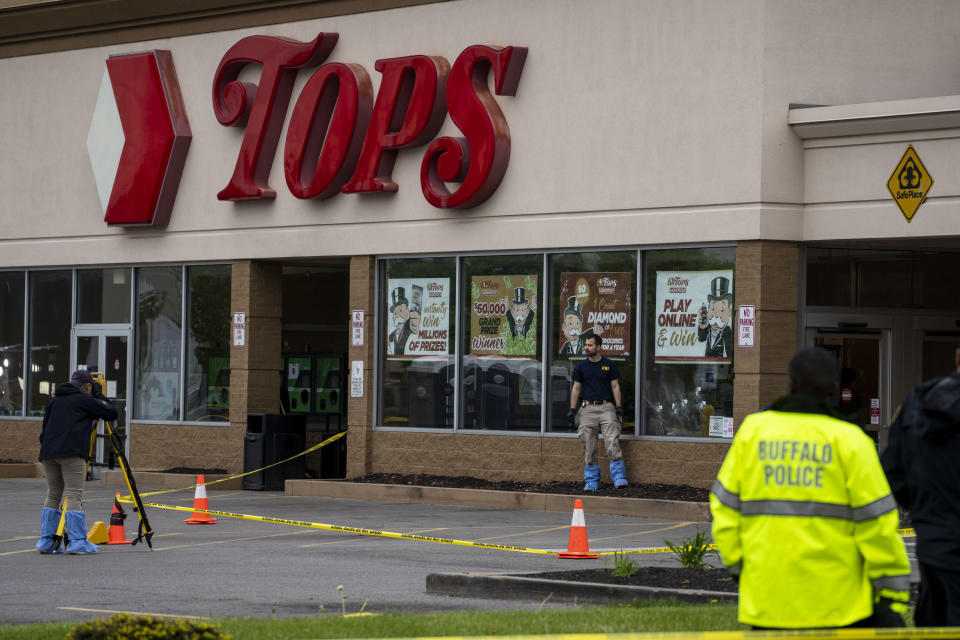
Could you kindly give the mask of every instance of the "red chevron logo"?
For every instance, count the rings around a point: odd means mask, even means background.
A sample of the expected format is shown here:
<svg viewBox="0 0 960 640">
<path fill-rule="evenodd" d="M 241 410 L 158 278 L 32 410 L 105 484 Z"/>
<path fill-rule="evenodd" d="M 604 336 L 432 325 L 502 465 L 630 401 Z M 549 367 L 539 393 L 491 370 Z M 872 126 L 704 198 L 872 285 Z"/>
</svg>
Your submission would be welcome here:
<svg viewBox="0 0 960 640">
<path fill-rule="evenodd" d="M 106 62 L 107 67 L 87 141 L 87 146 L 97 183 L 106 224 L 120 226 L 166 226 L 169 221 L 192 136 L 171 55 L 166 49 L 146 52 L 112 56 Z"/>
</svg>

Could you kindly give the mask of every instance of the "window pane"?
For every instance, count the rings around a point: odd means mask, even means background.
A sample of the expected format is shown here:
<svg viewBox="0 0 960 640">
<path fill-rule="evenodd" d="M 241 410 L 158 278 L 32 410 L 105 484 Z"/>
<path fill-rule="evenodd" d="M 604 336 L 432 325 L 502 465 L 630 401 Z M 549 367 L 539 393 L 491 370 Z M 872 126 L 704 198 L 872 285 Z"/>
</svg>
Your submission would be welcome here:
<svg viewBox="0 0 960 640">
<path fill-rule="evenodd" d="M 806 274 L 807 284 L 806 288 L 807 304 L 811 306 L 846 306 L 881 308 L 952 309 L 960 293 L 960 279 L 943 276 L 955 273 L 960 269 L 960 252 L 930 252 L 899 250 L 859 250 L 809 247 L 807 251 Z"/>
<path fill-rule="evenodd" d="M 21 415 L 23 406 L 24 316 L 25 273 L 21 272 L 0 272 L 0 415 Z"/>
<path fill-rule="evenodd" d="M 601 354 L 616 361 L 620 374 L 621 399 L 625 410 L 623 434 L 632 436 L 635 423 L 635 409 L 634 405 L 636 369 L 635 339 L 637 252 L 595 252 L 551 256 L 551 267 L 553 334 L 551 338 L 551 374 L 549 431 L 568 432 L 577 430 L 568 426 L 567 415 L 570 405 L 571 374 L 576 363 L 583 359 L 583 343 L 588 336 L 597 335 L 602 338 Z"/>
<path fill-rule="evenodd" d="M 728 435 L 732 435 L 733 397 L 733 343 L 735 250 L 731 248 L 706 248 L 648 252 L 646 265 L 645 372 L 644 414 L 643 434 L 662 436 L 723 436 L 725 425 Z"/>
<path fill-rule="evenodd" d="M 81 269 L 77 271 L 77 320 L 78 324 L 93 323 L 130 323 L 130 306 L 131 284 L 130 268 L 90 269 Z"/>
<path fill-rule="evenodd" d="M 542 381 L 540 291 L 544 258 L 540 255 L 466 257 L 463 262 L 464 274 L 464 367 L 463 384 L 464 406 L 464 427 L 470 429 L 485 429 L 541 431 L 541 389 Z"/>
<path fill-rule="evenodd" d="M 137 268 L 137 354 L 135 418 L 153 420 L 180 420 L 180 367 L 182 295 L 182 268 L 177 266 Z"/>
<path fill-rule="evenodd" d="M 185 420 L 190 421 L 229 421 L 230 314 L 231 265 L 188 266 L 188 336 L 187 351 L 188 363 L 185 396 Z"/>
<path fill-rule="evenodd" d="M 380 421 L 382 425 L 439 428 L 452 428 L 454 423 L 455 348 L 454 331 L 455 322 L 454 303 L 455 299 L 456 261 L 452 258 L 427 258 L 384 261 L 382 317 L 386 318 L 380 351 L 383 370 L 380 398 Z"/>
<path fill-rule="evenodd" d="M 29 332 L 30 342 L 28 397 L 29 416 L 42 415 L 58 384 L 68 382 L 70 374 L 69 367 L 72 296 L 72 272 L 68 270 L 53 271 L 34 271 L 29 274 L 30 288 Z"/>
</svg>

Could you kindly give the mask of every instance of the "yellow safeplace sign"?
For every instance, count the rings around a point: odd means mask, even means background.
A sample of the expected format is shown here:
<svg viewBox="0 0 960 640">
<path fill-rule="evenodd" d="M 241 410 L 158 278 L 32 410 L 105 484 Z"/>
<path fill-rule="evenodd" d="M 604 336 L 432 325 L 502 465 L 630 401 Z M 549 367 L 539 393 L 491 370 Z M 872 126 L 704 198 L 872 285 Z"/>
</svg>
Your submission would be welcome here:
<svg viewBox="0 0 960 640">
<path fill-rule="evenodd" d="M 901 211 L 908 222 L 912 220 L 916 212 L 926 199 L 934 183 L 933 178 L 927 170 L 912 146 L 908 145 L 907 149 L 887 182 L 887 188 Z"/>
</svg>

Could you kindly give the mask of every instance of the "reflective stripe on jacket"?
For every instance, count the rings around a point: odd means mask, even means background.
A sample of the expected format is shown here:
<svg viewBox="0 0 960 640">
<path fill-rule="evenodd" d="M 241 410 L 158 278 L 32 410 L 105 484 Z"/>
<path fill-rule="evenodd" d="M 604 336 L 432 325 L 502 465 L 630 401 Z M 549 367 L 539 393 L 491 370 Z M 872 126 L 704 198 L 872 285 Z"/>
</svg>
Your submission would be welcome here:
<svg viewBox="0 0 960 640">
<path fill-rule="evenodd" d="M 750 415 L 744 420 L 722 465 L 710 497 L 713 537 L 725 565 L 740 574 L 739 618 L 742 623 L 765 627 L 798 628 L 846 626 L 873 614 L 874 589 L 909 590 L 910 567 L 903 541 L 897 533 L 898 511 L 871 439 L 857 426 L 825 415 L 772 410 Z"/>
</svg>

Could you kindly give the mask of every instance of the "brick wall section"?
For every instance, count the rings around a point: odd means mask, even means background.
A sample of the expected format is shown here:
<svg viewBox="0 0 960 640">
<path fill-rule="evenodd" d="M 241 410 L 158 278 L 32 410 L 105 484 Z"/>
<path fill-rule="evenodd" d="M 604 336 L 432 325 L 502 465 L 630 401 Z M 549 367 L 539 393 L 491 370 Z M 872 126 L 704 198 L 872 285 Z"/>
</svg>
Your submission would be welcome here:
<svg viewBox="0 0 960 640">
<path fill-rule="evenodd" d="M 223 469 L 231 473 L 239 473 L 242 469 L 242 449 L 246 426 L 231 422 L 227 425 L 219 423 L 202 426 L 135 423 L 131 429 L 131 466 L 136 471 L 161 471 L 177 467 L 185 467 L 209 470 Z"/>
<path fill-rule="evenodd" d="M 786 392 L 788 379 L 787 372 L 789 361 L 797 350 L 798 340 L 799 275 L 799 249 L 796 243 L 765 241 L 738 242 L 736 253 L 735 305 L 754 305 L 756 309 L 756 346 L 752 348 L 735 347 L 734 412 L 735 423 L 739 426 L 746 414 L 759 410 Z"/>
<path fill-rule="evenodd" d="M 31 462 L 36 462 L 39 454 L 39 436 L 42 425 L 41 420 L 2 420 L 0 426 L 0 461 Z"/>
<path fill-rule="evenodd" d="M 351 338 L 347 368 L 349 375 L 353 361 L 362 361 L 364 373 L 363 398 L 353 398 L 351 392 L 352 380 L 347 380 L 348 406 L 347 465 L 346 474 L 347 478 L 355 478 L 370 472 L 372 457 L 372 440 L 374 377 L 374 342 L 376 335 L 374 330 L 376 305 L 375 298 L 375 279 L 376 260 L 371 256 L 353 256 L 350 261 L 350 310 L 364 310 L 364 346 L 353 346 Z"/>
<path fill-rule="evenodd" d="M 572 438 L 524 436 L 374 431 L 368 473 L 427 474 L 449 476 L 468 476 L 492 480 L 516 480 L 526 482 L 563 481 L 581 481 L 583 472 L 583 453 L 579 440 Z M 704 443 L 621 440 L 629 481 L 635 483 L 682 484 L 706 488 L 711 486 L 727 449 L 724 443 Z M 601 449 L 600 465 L 604 482 L 609 482 L 608 462 Z"/>
</svg>

